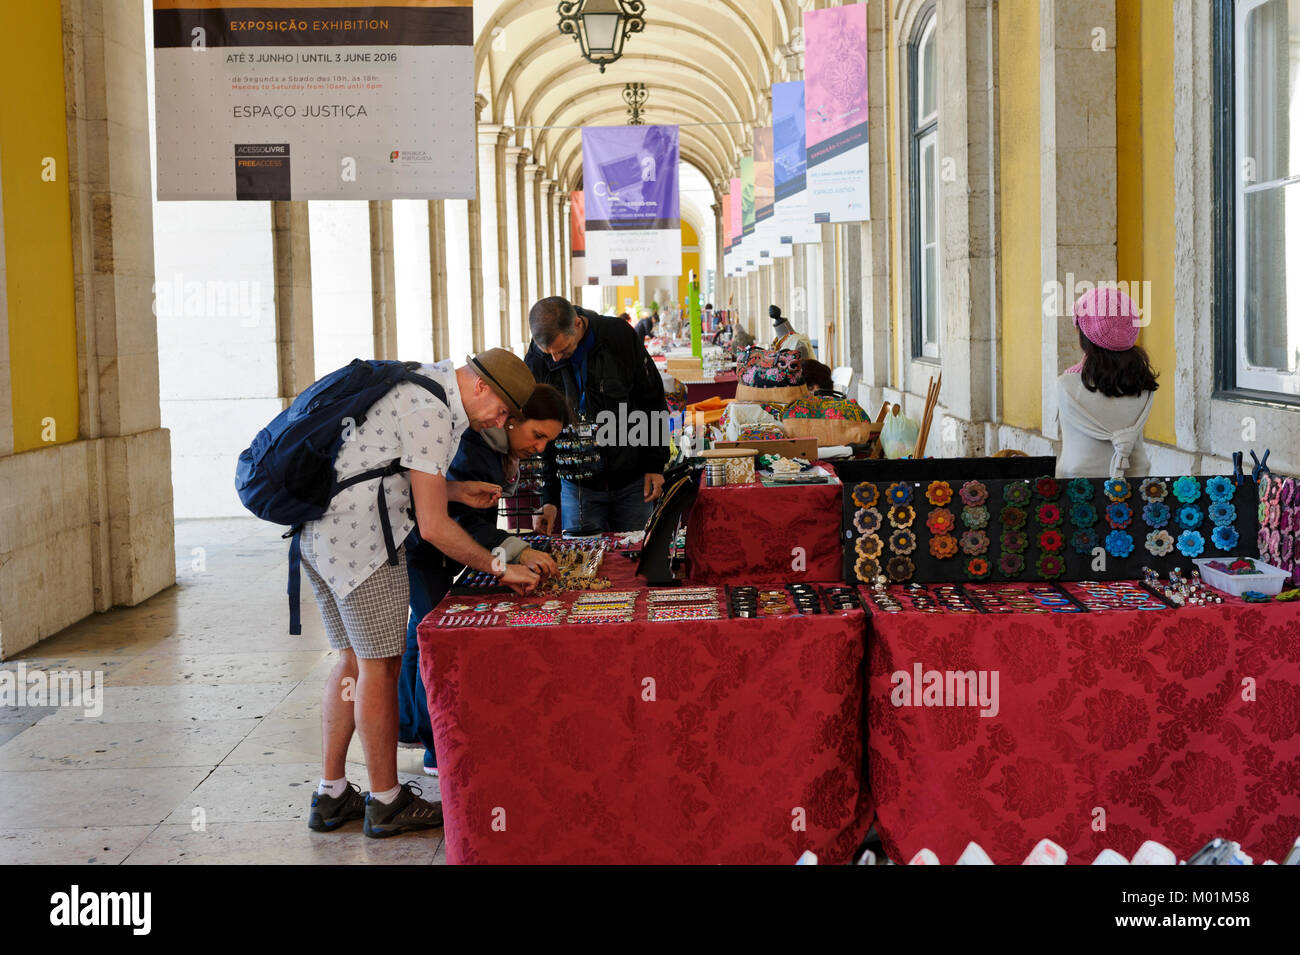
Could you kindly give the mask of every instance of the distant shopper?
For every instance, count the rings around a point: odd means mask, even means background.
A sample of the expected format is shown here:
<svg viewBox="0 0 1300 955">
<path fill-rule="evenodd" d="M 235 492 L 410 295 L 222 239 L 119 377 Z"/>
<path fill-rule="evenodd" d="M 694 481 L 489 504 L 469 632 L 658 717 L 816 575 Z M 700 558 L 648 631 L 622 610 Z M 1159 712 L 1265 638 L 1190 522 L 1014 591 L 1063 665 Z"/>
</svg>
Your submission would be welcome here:
<svg viewBox="0 0 1300 955">
<path fill-rule="evenodd" d="M 659 316 L 657 312 L 638 321 L 635 326 L 635 330 L 643 343 L 646 339 L 654 336 L 656 326 L 659 321 Z"/>
<path fill-rule="evenodd" d="M 725 346 L 731 343 L 734 336 L 735 328 L 723 317 L 711 340 L 713 345 Z"/>
<path fill-rule="evenodd" d="M 1152 408 L 1157 377 L 1144 350 L 1136 344 L 1142 317 L 1129 297 L 1115 287 L 1101 287 L 1082 294 L 1073 307 L 1073 323 L 1078 329 L 1084 358 L 1057 378 L 1057 400 L 1062 442 L 1056 470 L 1057 476 L 1099 478 L 1149 474 L 1150 466 L 1143 439 L 1143 430 Z"/>
<path fill-rule="evenodd" d="M 448 481 L 447 475 L 465 430 L 502 426 L 510 415 L 520 415 L 535 386 L 521 359 L 503 349 L 489 349 L 458 368 L 449 361 L 421 367 L 421 372 L 444 389 L 445 403 L 417 383 L 402 381 L 373 404 L 338 452 L 334 469 L 339 480 L 398 461 L 405 470 L 348 487 L 335 495 L 322 519 L 305 524 L 300 534 L 302 562 L 320 608 L 330 646 L 339 653 L 339 661 L 326 681 L 322 698 L 323 774 L 312 800 L 308 826 L 317 831 L 332 831 L 352 819 L 363 818 L 365 835 L 379 837 L 442 826 L 441 802 L 425 800 L 413 784 L 399 785 L 396 766 L 398 735 L 398 684 L 409 606 L 406 546 L 399 546 L 397 563 L 389 563 L 385 526 L 391 529 L 391 541 L 405 541 L 418 524 L 420 536 L 448 556 L 481 570 L 494 571 L 494 557 L 457 524 L 448 513 L 448 502 L 490 507 L 500 496 L 500 487 L 490 483 Z M 361 736 L 371 790 L 365 795 L 346 779 L 345 760 L 354 731 Z M 523 565 L 506 566 L 502 582 L 521 593 L 534 589 L 538 575 Z"/>
<path fill-rule="evenodd" d="M 511 419 L 505 427 L 465 432 L 447 476 L 451 481 L 480 482 L 502 487 L 502 498 L 513 495 L 521 460 L 541 454 L 572 417 L 564 396 L 549 386 L 537 385 L 522 410 L 522 420 Z M 437 775 L 437 762 L 425 688 L 420 671 L 417 626 L 449 592 L 453 580 L 464 567 L 421 538 L 410 549 L 407 562 L 410 591 L 410 612 L 399 686 L 401 724 L 399 735 L 404 742 L 424 744 L 424 769 L 427 775 Z M 496 502 L 484 507 L 453 501 L 447 511 L 477 543 L 488 550 L 498 549 L 509 564 L 520 564 L 543 576 L 555 573 L 556 565 L 548 554 L 530 547 L 524 540 L 498 527 Z"/>
<path fill-rule="evenodd" d="M 595 425 L 599 462 L 592 477 L 562 481 L 554 467 L 554 449 L 548 451 L 547 479 L 543 494 L 544 506 L 552 515 L 559 504 L 561 525 L 566 531 L 580 527 L 615 532 L 641 530 L 663 489 L 663 469 L 668 460 L 667 409 L 661 377 L 635 332 L 616 319 L 603 317 L 574 305 L 560 296 L 537 301 L 528 317 L 533 341 L 524 360 L 539 382 L 553 385 L 565 394 L 571 406 Z"/>
</svg>

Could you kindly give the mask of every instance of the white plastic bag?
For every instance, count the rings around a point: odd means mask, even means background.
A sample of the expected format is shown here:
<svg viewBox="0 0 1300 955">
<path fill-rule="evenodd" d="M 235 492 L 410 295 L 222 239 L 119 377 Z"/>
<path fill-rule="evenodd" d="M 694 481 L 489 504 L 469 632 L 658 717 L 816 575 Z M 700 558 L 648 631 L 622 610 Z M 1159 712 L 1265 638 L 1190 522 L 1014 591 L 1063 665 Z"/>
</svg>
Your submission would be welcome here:
<svg viewBox="0 0 1300 955">
<path fill-rule="evenodd" d="M 880 435 L 881 448 L 886 458 L 897 459 L 910 455 L 914 452 L 920 428 L 919 422 L 905 416 L 901 413 L 886 416 Z"/>
</svg>

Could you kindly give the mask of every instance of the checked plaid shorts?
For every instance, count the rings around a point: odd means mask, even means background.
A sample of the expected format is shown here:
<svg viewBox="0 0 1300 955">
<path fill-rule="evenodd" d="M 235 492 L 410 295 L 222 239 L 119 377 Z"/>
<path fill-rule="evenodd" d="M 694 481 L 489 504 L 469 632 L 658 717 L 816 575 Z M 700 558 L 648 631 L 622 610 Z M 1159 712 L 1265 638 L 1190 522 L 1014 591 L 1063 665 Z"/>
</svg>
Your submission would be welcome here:
<svg viewBox="0 0 1300 955">
<path fill-rule="evenodd" d="M 335 650 L 350 649 L 361 659 L 377 659 L 400 656 L 404 653 L 409 609 L 409 590 L 405 546 L 398 550 L 398 565 L 383 563 L 345 598 L 340 599 L 323 579 L 316 566 L 316 558 L 311 546 L 311 535 L 304 533 L 301 538 L 301 558 L 321 612 L 330 646 Z"/>
</svg>

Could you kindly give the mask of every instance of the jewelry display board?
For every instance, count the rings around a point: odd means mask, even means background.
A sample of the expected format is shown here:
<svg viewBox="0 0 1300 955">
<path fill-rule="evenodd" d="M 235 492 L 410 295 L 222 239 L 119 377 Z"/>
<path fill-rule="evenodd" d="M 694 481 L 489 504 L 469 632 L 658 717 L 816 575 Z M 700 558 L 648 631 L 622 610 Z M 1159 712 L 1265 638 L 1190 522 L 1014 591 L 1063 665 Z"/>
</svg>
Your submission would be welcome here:
<svg viewBox="0 0 1300 955">
<path fill-rule="evenodd" d="M 844 577 L 848 583 L 869 583 L 882 574 L 892 583 L 977 581 L 1100 580 L 1140 579 L 1146 566 L 1163 576 L 1177 566 L 1189 572 L 1192 558 L 1254 554 L 1259 527 L 1257 487 L 1248 476 L 1239 486 L 1227 475 L 1136 478 L 1114 482 L 1098 479 L 990 479 L 844 482 L 843 504 Z"/>
</svg>

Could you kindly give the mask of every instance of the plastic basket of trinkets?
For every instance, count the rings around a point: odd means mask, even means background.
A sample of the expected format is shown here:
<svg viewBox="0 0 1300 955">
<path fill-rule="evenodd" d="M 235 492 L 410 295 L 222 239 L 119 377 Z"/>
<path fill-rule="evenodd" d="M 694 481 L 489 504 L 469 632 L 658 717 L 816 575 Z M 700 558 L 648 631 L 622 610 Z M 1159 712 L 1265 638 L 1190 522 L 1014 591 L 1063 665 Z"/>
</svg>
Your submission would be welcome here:
<svg viewBox="0 0 1300 955">
<path fill-rule="evenodd" d="M 1290 574 L 1286 571 L 1252 558 L 1231 559 L 1198 559 L 1194 561 L 1208 585 L 1231 595 L 1240 596 L 1251 591 L 1269 596 L 1276 595 L 1281 592 L 1284 583 Z"/>
</svg>

